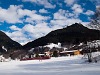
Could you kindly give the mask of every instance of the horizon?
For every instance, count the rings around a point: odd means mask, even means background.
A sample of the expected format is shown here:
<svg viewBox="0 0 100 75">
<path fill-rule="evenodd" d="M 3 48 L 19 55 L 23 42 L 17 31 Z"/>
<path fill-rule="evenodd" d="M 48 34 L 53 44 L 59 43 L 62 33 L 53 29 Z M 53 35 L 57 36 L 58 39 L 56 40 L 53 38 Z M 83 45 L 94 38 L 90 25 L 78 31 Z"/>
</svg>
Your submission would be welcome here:
<svg viewBox="0 0 100 75">
<path fill-rule="evenodd" d="M 81 24 L 85 25 L 89 24 L 91 16 L 93 16 L 96 10 L 96 7 L 98 7 L 100 3 L 98 0 L 83 0 L 85 1 L 77 0 L 58 0 L 54 0 L 56 1 L 50 0 L 13 0 L 6 0 L 4 1 L 0 0 L 0 30 L 6 33 L 12 40 L 16 41 L 22 45 L 34 40 L 41 37 L 46 35 L 50 32 L 54 30 L 63 28 L 69 25 L 76 23 L 83 23 Z"/>
</svg>

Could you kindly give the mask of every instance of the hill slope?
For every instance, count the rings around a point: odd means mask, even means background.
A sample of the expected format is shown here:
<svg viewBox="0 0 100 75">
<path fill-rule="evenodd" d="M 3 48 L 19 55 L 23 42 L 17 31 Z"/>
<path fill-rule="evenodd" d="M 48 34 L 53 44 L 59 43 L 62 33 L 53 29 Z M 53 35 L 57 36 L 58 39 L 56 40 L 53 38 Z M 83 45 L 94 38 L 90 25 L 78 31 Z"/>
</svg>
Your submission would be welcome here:
<svg viewBox="0 0 100 75">
<path fill-rule="evenodd" d="M 86 27 L 85 27 L 81 24 L 76 23 L 72 25 L 65 28 L 56 30 L 51 32 L 45 36 L 40 38 L 28 43 L 27 44 L 23 46 L 23 48 L 28 49 L 38 46 L 42 46 L 47 44 L 50 43 L 56 43 L 61 42 L 62 44 L 66 43 L 67 44 L 77 44 L 81 42 L 92 41 L 92 40 L 96 40 L 100 39 L 100 31 L 91 29 L 89 29 Z"/>
<path fill-rule="evenodd" d="M 0 52 L 2 52 L 2 46 L 3 46 L 9 50 L 13 50 L 21 48 L 21 45 L 18 43 L 9 38 L 4 32 L 0 31 Z"/>
</svg>

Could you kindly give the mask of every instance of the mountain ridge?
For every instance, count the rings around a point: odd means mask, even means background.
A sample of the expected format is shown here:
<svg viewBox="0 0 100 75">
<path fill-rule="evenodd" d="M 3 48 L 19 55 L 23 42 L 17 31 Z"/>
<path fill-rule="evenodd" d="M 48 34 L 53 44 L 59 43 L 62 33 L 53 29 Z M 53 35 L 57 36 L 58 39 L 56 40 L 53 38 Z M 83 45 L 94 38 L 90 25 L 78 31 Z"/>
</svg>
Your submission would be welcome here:
<svg viewBox="0 0 100 75">
<path fill-rule="evenodd" d="M 45 36 L 37 39 L 24 45 L 23 48 L 26 49 L 34 48 L 34 47 L 46 45 L 49 43 L 58 43 L 59 42 L 63 44 L 65 43 L 68 44 L 76 44 L 80 42 L 83 42 L 95 40 L 99 40 L 100 38 L 100 31 L 98 30 L 90 29 L 86 27 L 79 23 L 75 23 L 75 24 L 70 25 L 72 26 L 67 26 L 66 28 L 60 29 L 53 31 L 52 31 Z"/>
</svg>

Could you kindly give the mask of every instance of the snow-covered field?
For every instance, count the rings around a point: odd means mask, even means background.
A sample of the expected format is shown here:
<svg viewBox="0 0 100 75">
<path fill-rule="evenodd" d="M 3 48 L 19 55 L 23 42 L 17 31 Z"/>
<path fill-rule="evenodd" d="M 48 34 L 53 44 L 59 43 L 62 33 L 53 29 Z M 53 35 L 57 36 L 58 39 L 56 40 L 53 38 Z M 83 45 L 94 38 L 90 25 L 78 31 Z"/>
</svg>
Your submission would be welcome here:
<svg viewBox="0 0 100 75">
<path fill-rule="evenodd" d="M 100 75 L 100 62 L 94 63 L 88 63 L 84 62 L 84 59 L 82 59 L 82 56 L 72 56 L 70 57 L 63 57 L 53 58 L 46 60 L 39 61 L 39 60 L 23 61 L 16 61 L 4 62 L 0 62 L 0 75 Z"/>
</svg>

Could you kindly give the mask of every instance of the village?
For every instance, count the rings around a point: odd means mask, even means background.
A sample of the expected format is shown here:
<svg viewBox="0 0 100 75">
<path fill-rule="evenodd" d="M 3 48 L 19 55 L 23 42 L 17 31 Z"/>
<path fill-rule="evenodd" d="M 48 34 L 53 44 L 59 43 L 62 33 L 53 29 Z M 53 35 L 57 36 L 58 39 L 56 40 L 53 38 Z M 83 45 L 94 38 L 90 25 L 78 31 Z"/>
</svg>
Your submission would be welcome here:
<svg viewBox="0 0 100 75">
<path fill-rule="evenodd" d="M 97 58 L 91 55 L 93 52 L 99 52 L 99 48 L 100 44 L 99 46 L 99 40 L 94 40 L 96 41 L 89 42 L 86 44 L 81 43 L 78 45 L 73 45 L 69 47 L 67 46 L 68 47 L 63 47 L 62 48 L 61 43 L 56 44 L 52 43 L 49 44 L 44 46 L 41 46 L 30 49 L 26 55 L 20 59 L 21 61 L 24 60 L 41 60 L 50 59 L 51 57 L 55 57 L 70 56 L 83 55 L 89 58 L 86 59 L 90 62 L 92 61 L 92 57 L 94 61 L 95 59 Z"/>
<path fill-rule="evenodd" d="M 0 75 L 100 75 L 100 0 L 0 0 Z"/>
<path fill-rule="evenodd" d="M 5 59 L 14 60 L 26 61 L 29 60 L 42 60 L 51 59 L 53 57 L 57 57 L 55 58 L 59 57 L 63 57 L 66 56 L 64 57 L 71 56 L 69 57 L 73 56 L 82 55 L 86 57 L 88 59 L 85 59 L 89 62 L 95 61 L 99 61 L 100 59 L 98 58 L 99 56 L 98 54 L 96 57 L 92 55 L 94 52 L 99 52 L 100 50 L 99 51 L 100 47 L 100 40 L 93 40 L 95 41 L 88 42 L 85 44 L 86 43 L 82 43 L 75 45 L 63 45 L 63 47 L 61 43 L 56 44 L 52 43 L 47 44 L 49 45 L 34 47 L 36 48 L 31 48 L 31 49 L 27 51 L 23 50 L 18 50 L 11 52 L 8 55 L 6 54 L 0 56 L 0 60 L 1 62 L 5 62 Z M 2 47 L 6 52 L 7 50 L 3 45 Z"/>
</svg>

